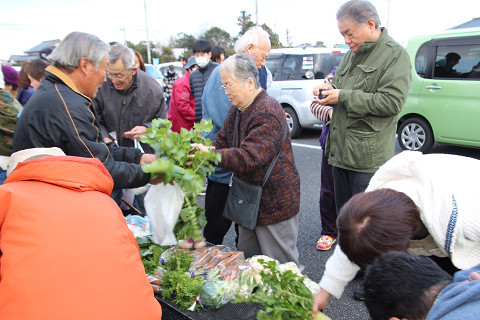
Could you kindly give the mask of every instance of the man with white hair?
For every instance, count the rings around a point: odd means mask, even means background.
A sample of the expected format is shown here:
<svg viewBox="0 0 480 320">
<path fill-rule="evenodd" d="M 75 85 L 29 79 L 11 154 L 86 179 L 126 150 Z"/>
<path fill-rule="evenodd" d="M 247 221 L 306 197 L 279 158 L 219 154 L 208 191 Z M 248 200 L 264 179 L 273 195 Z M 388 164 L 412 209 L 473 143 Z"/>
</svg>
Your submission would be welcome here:
<svg viewBox="0 0 480 320">
<path fill-rule="evenodd" d="M 107 81 L 102 84 L 94 100 L 96 114 L 98 118 L 101 132 L 105 142 L 117 140 L 118 145 L 126 147 L 134 147 L 141 136 L 147 134 L 147 128 L 151 128 L 151 121 L 156 118 L 166 118 L 166 105 L 160 84 L 154 79 L 135 67 L 134 52 L 129 48 L 121 44 L 117 43 L 110 47 L 109 56 L 109 63 L 107 67 Z M 148 144 L 141 143 L 143 150 L 149 153 L 155 152 Z"/>
<path fill-rule="evenodd" d="M 68 35 L 52 53 L 48 59 L 53 63 L 45 71 L 45 78 L 38 90 L 29 102 L 17 124 L 12 148 L 13 152 L 31 148 L 44 147 L 59 147 L 67 155 L 91 158 L 97 158 L 104 164 L 114 181 L 114 189 L 141 187 L 149 182 L 158 183 L 159 179 L 150 182 L 151 175 L 143 172 L 140 164 L 152 162 L 158 158 L 153 154 L 142 154 L 140 150 L 133 148 L 118 147 L 113 143 L 103 143 L 94 113 L 92 100 L 96 95 L 98 89 L 105 80 L 109 46 L 94 35 L 80 32 L 73 32 Z"/>
<path fill-rule="evenodd" d="M 204 230 L 204 236 L 208 242 L 216 244 L 221 244 L 232 223 L 229 219 L 223 217 L 223 213 L 229 190 L 229 181 L 232 173 L 222 168 L 216 167 L 214 173 L 208 176 L 208 181 L 206 193 L 205 204 L 207 224 Z M 203 114 L 203 119 L 207 120 L 212 119 L 213 127 L 212 131 L 204 136 L 213 141 L 214 141 L 219 130 L 223 127 L 224 121 L 229 109 L 232 105 L 222 88 L 222 80 L 220 76 L 219 67 L 212 72 L 205 86 L 202 98 Z M 259 75 L 260 85 L 265 91 L 267 87 L 267 75 L 265 63 L 271 48 L 269 34 L 258 25 L 247 30 L 243 36 L 236 42 L 234 48 L 237 53 L 249 54 L 253 56 L 256 65 L 259 70 Z"/>
</svg>

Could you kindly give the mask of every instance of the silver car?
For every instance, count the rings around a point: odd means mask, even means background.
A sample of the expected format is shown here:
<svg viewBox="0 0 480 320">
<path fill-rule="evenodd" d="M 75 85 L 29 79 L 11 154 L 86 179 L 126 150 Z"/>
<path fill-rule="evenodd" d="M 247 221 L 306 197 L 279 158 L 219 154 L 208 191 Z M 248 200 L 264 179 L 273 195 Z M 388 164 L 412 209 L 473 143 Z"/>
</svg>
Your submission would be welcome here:
<svg viewBox="0 0 480 320">
<path fill-rule="evenodd" d="M 313 97 L 313 87 L 323 83 L 327 75 L 330 74 L 334 67 L 338 66 L 344 55 L 348 50 L 341 48 L 330 49 L 324 48 L 283 48 L 281 49 L 272 49 L 267 59 L 266 64 L 272 75 L 273 82 L 267 91 L 269 95 L 277 99 L 280 103 L 288 115 L 287 119 L 290 129 L 290 134 L 292 138 L 298 137 L 301 133 L 303 128 L 322 123 L 314 117 L 310 111 L 310 107 Z"/>
</svg>

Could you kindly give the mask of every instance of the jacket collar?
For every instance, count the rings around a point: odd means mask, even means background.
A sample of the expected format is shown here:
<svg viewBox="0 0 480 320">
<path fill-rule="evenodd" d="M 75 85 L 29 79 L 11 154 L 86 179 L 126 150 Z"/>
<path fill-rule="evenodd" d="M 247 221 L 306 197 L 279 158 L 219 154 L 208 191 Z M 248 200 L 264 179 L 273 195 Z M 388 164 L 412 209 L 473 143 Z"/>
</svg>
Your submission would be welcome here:
<svg viewBox="0 0 480 320">
<path fill-rule="evenodd" d="M 204 71 L 208 70 L 212 63 L 212 60 L 209 60 L 208 64 L 206 66 L 202 68 L 199 67 L 198 70 L 202 72 L 206 72 Z"/>
<path fill-rule="evenodd" d="M 373 41 L 366 41 L 361 45 L 359 46 L 356 54 L 364 54 L 368 53 L 374 49 L 378 43 L 384 42 L 387 37 L 388 37 L 388 33 L 386 28 L 382 27 L 381 29 L 380 27 L 381 32 L 380 36 L 377 40 Z"/>
<path fill-rule="evenodd" d="M 133 76 L 132 80 L 132 84 L 127 88 L 124 90 L 117 90 L 110 79 L 107 79 L 108 83 L 108 85 L 122 95 L 128 95 L 135 90 L 138 86 L 137 81 L 138 83 L 138 78 L 139 70 L 137 70 L 137 73 Z"/>
<path fill-rule="evenodd" d="M 92 103 L 91 99 L 87 96 L 81 93 L 76 85 L 70 77 L 65 73 L 56 67 L 52 65 L 51 65 L 46 68 L 46 71 L 50 73 L 54 76 L 58 78 L 60 80 L 68 87 L 75 92 L 81 95 L 87 99 Z"/>
</svg>

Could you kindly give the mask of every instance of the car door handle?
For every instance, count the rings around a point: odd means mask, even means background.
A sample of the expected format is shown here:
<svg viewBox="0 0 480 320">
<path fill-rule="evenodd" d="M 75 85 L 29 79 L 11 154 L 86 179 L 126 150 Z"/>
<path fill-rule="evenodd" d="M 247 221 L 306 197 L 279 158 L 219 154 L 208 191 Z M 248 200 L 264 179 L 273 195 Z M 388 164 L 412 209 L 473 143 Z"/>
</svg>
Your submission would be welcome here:
<svg viewBox="0 0 480 320">
<path fill-rule="evenodd" d="M 426 86 L 426 89 L 440 89 L 443 87 L 439 86 Z"/>
</svg>

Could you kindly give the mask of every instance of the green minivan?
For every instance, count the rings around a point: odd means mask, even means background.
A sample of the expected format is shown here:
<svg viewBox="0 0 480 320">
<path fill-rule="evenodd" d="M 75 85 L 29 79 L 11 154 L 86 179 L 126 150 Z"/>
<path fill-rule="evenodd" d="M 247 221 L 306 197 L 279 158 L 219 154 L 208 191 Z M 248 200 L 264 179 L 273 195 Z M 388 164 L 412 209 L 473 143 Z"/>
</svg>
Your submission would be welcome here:
<svg viewBox="0 0 480 320">
<path fill-rule="evenodd" d="M 412 62 L 412 82 L 408 97 L 404 107 L 399 115 L 397 137 L 400 147 L 405 150 L 428 151 L 435 142 L 472 147 L 480 147 L 480 28 L 449 30 L 438 34 L 412 37 L 409 41 L 406 49 Z"/>
</svg>

